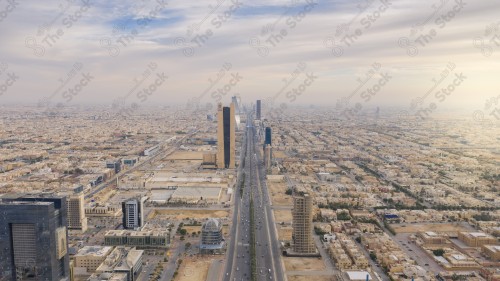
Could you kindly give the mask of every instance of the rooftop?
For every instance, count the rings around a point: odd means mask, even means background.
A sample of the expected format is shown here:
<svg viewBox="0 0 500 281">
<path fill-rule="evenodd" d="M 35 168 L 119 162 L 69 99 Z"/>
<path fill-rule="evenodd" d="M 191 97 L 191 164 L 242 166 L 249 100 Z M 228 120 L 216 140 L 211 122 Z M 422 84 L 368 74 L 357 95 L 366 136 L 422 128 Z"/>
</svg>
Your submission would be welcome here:
<svg viewBox="0 0 500 281">
<path fill-rule="evenodd" d="M 86 246 L 81 249 L 78 252 L 75 256 L 88 256 L 86 255 L 98 256 L 103 257 L 110 253 L 113 248 L 114 247 L 106 246 Z"/>
<path fill-rule="evenodd" d="M 370 281 L 372 278 L 370 274 L 366 271 L 348 271 L 346 272 L 350 280 L 366 280 L 367 274 L 368 276 Z"/>
</svg>

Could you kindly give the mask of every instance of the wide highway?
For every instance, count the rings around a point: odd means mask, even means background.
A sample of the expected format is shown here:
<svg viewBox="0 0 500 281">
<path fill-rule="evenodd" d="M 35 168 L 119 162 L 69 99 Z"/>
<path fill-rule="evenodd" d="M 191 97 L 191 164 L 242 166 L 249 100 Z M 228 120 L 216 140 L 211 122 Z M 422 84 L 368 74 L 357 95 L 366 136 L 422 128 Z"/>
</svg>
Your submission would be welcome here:
<svg viewBox="0 0 500 281">
<path fill-rule="evenodd" d="M 280 246 L 277 238 L 274 219 L 272 215 L 265 177 L 264 167 L 260 158 L 262 147 L 257 138 L 256 129 L 253 124 L 252 116 L 248 114 L 247 119 L 247 125 L 242 144 L 242 150 L 237 183 L 234 196 L 235 200 L 233 216 L 232 237 L 228 246 L 226 260 L 226 268 L 222 279 L 226 281 L 252 280 L 251 251 L 252 243 L 255 243 L 255 280 L 284 280 L 280 257 Z M 255 240 L 251 241 L 251 222 L 250 204 L 253 200 L 253 211 Z M 242 191 L 239 187 L 240 182 L 244 183 Z"/>
</svg>

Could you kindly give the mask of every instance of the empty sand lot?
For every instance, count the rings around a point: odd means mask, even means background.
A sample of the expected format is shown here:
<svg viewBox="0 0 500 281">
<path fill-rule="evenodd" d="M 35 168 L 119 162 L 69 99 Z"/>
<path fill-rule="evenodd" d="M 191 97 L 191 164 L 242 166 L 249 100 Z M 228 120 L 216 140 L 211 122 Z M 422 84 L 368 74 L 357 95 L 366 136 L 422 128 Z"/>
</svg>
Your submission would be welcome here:
<svg viewBox="0 0 500 281">
<path fill-rule="evenodd" d="M 313 281 L 311 280 L 318 281 L 335 281 L 337 280 L 336 277 L 332 276 L 300 276 L 294 275 L 296 276 L 287 275 L 287 277 L 288 281 Z"/>
<path fill-rule="evenodd" d="M 275 218 L 276 223 L 280 224 L 279 223 L 283 222 L 287 224 L 292 222 L 292 215 L 291 210 L 273 210 Z"/>
<path fill-rule="evenodd" d="M 208 271 L 211 262 L 212 261 L 208 259 L 190 258 L 185 258 L 179 268 L 177 277 L 173 280 L 180 281 L 205 281 L 207 277 Z"/>
<path fill-rule="evenodd" d="M 419 223 L 417 224 L 391 224 L 392 227 L 396 233 L 412 233 L 429 231 L 438 232 L 452 232 L 465 231 L 469 231 L 471 230 L 459 224 L 447 223 L 440 224 L 438 223 Z"/>
<path fill-rule="evenodd" d="M 291 241 L 292 237 L 292 231 L 293 231 L 292 227 L 287 226 L 285 227 L 278 225 L 277 224 L 277 228 L 278 236 L 279 240 L 284 241 Z"/>
<path fill-rule="evenodd" d="M 313 258 L 291 257 L 283 257 L 283 258 L 285 265 L 286 271 L 306 271 L 321 270 L 325 270 L 325 266 L 323 260 L 319 258 Z"/>
<path fill-rule="evenodd" d="M 203 158 L 203 152 L 189 151 L 177 151 L 173 153 L 166 158 L 168 160 L 202 160 Z"/>
<path fill-rule="evenodd" d="M 278 206 L 289 206 L 293 205 L 293 201 L 291 196 L 285 194 L 287 187 L 286 183 L 282 182 L 270 182 L 268 181 L 267 183 L 269 191 L 273 205 Z"/>
<path fill-rule="evenodd" d="M 199 220 L 204 219 L 209 217 L 212 218 L 224 218 L 228 217 L 229 211 L 223 210 L 196 210 L 174 209 L 162 209 L 160 210 L 153 210 L 150 215 L 150 219 L 154 218 L 159 217 L 176 220 L 181 220 L 189 218 Z"/>
</svg>

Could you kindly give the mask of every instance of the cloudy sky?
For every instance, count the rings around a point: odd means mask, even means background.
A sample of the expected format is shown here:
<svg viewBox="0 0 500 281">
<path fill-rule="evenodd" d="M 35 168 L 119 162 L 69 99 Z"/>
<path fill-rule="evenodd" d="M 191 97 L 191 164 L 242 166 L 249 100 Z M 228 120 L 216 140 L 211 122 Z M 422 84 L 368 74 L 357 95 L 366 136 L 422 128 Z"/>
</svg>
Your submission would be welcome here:
<svg viewBox="0 0 500 281">
<path fill-rule="evenodd" d="M 293 104 L 327 104 L 348 107 L 361 104 L 363 108 L 392 105 L 430 107 L 433 103 L 438 109 L 448 107 L 483 108 L 487 101 L 500 94 L 500 6 L 497 1 L 485 0 L 374 1 L 320 0 L 213 0 L 209 1 L 115 0 L 100 1 L 62 0 L 0 0 L 0 104 L 16 102 L 54 104 L 100 103 L 110 105 L 117 102 L 150 104 L 229 101 L 230 96 L 238 95 L 245 101 L 258 99 Z"/>
</svg>

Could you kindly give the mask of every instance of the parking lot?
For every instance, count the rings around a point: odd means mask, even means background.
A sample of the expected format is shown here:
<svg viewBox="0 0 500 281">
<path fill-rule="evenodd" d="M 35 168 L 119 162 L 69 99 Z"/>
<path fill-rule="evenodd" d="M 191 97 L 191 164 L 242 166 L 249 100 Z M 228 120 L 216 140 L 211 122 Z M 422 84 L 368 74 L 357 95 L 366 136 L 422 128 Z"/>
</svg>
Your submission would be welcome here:
<svg viewBox="0 0 500 281">
<path fill-rule="evenodd" d="M 425 270 L 433 272 L 434 274 L 438 274 L 439 272 L 444 271 L 444 268 L 442 267 L 431 257 L 422 249 L 416 244 L 409 240 L 410 233 L 400 233 L 393 237 L 394 241 L 400 246 L 400 248 L 404 250 L 410 258 L 416 260 L 417 264 L 424 268 Z"/>
</svg>

